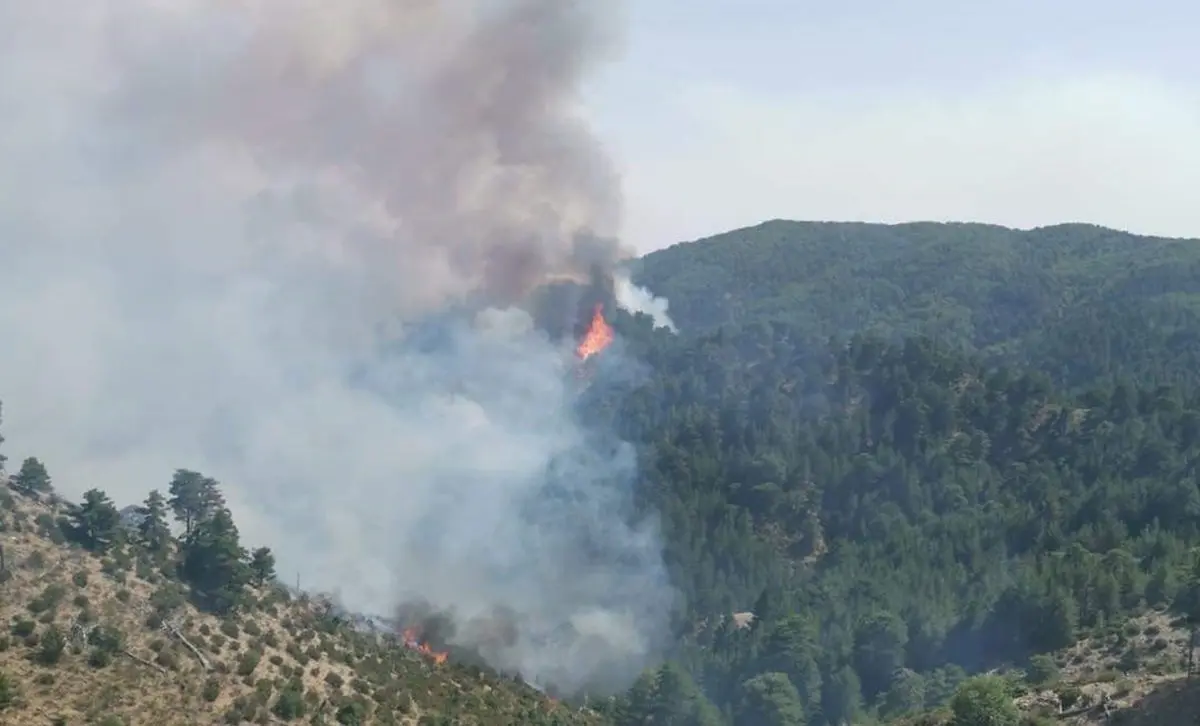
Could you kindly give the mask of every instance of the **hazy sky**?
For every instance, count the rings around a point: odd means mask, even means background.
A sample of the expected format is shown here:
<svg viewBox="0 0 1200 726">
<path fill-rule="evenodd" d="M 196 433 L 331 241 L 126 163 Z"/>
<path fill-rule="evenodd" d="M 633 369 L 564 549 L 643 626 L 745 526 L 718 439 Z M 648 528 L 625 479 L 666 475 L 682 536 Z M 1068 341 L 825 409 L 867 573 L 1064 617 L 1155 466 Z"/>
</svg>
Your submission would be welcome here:
<svg viewBox="0 0 1200 726">
<path fill-rule="evenodd" d="M 837 3 L 802 3 L 789 0 L 635 0 L 628 14 L 630 32 L 623 57 L 592 84 L 588 100 L 600 132 L 624 168 L 627 199 L 625 235 L 643 250 L 774 218 L 878 220 L 957 219 L 1029 226 L 1065 221 L 1087 221 L 1155 234 L 1200 236 L 1200 53 L 1194 41 L 1200 8 L 1177 0 L 1134 3 L 1111 0 L 1007 0 L 1002 3 L 966 3 L 947 0 L 847 0 Z"/>
</svg>

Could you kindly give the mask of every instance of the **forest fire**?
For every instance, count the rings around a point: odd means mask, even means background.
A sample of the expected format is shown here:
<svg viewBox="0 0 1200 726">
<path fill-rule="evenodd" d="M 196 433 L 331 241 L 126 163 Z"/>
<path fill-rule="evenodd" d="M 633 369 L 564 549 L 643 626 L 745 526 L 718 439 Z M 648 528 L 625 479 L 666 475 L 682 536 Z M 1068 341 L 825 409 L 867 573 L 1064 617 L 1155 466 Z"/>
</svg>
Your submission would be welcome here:
<svg viewBox="0 0 1200 726">
<path fill-rule="evenodd" d="M 406 647 L 419 652 L 427 656 L 436 664 L 441 665 L 448 659 L 448 653 L 433 650 L 427 642 L 422 641 L 419 631 L 415 628 L 408 628 L 403 631 L 403 642 Z"/>
<path fill-rule="evenodd" d="M 591 322 L 585 334 L 577 346 L 576 353 L 580 360 L 586 360 L 604 350 L 614 339 L 614 331 L 604 318 L 604 311 L 603 304 L 597 304 L 594 308 Z"/>
</svg>

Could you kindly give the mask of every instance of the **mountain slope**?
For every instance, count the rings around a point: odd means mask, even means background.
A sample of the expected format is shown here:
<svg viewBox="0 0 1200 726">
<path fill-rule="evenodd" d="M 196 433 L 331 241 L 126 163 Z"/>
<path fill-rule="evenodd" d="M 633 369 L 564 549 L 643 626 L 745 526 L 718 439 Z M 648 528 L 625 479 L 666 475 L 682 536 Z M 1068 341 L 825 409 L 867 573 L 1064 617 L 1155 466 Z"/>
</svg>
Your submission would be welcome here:
<svg viewBox="0 0 1200 726">
<path fill-rule="evenodd" d="M 742 325 L 784 319 L 808 342 L 823 342 L 831 336 L 870 331 L 888 336 L 923 334 L 957 345 L 1008 356 L 1075 383 L 1113 372 L 1161 379 L 1200 361 L 1200 241 L 1144 237 L 1090 225 L 1067 224 L 1022 231 L 990 225 L 922 223 L 903 224 L 817 223 L 778 220 L 653 252 L 637 263 L 637 280 L 670 300 L 673 317 L 684 332 L 703 332 L 721 325 Z M 1089 350 L 1087 362 L 1075 361 L 1079 349 Z"/>
<path fill-rule="evenodd" d="M 1045 654 L 1055 654 L 1067 683 L 1089 693 L 1131 682 L 1116 704 L 1154 718 L 1193 696 L 1177 688 L 1183 620 L 1200 620 L 1200 364 L 1193 341 L 1197 280 L 1194 243 L 1147 239 L 1078 224 L 1024 232 L 980 225 L 822 225 L 778 222 L 650 255 L 641 278 L 668 297 L 683 333 L 675 336 L 619 313 L 614 323 L 639 371 L 599 359 L 579 412 L 638 446 L 640 460 L 639 507 L 661 519 L 668 568 L 681 593 L 669 662 L 642 677 L 628 693 L 581 711 L 452 659 L 442 666 L 391 638 L 354 630 L 327 607 L 271 586 L 269 551 L 245 552 L 215 483 L 195 472 L 177 471 L 169 501 L 151 496 L 125 531 L 104 493 L 89 491 L 78 506 L 53 500 L 45 468 L 28 458 L 0 501 L 6 575 L 0 601 L 11 631 L 0 652 L 0 722 L 193 723 L 304 721 L 390 723 L 843 726 L 894 722 L 944 723 L 955 699 L 1034 717 L 1046 690 L 972 675 L 1045 669 Z M 75 623 L 106 625 L 93 640 L 46 650 Z M 191 533 L 164 535 L 166 504 Z M 181 638 L 163 631 L 158 619 L 177 624 Z M 208 672 L 182 638 L 214 664 Z M 1140 660 L 1123 660 L 1135 641 Z"/>
<path fill-rule="evenodd" d="M 102 724 L 106 726 L 238 724 L 242 723 L 413 724 L 597 724 L 598 717 L 553 702 L 522 684 L 488 675 L 475 668 L 444 663 L 400 644 L 395 636 L 353 628 L 320 598 L 294 597 L 280 586 L 249 587 L 240 609 L 223 616 L 196 609 L 168 559 L 154 559 L 129 535 L 122 534 L 101 554 L 64 539 L 64 519 L 73 507 L 41 494 L 38 500 L 8 490 L 0 491 L 0 526 L 3 562 L 0 608 L 6 631 L 0 638 L 0 724 Z"/>
<path fill-rule="evenodd" d="M 675 709 L 685 723 L 826 724 L 885 722 L 912 711 L 948 703 L 970 674 L 1024 665 L 1031 657 L 1103 635 L 1153 606 L 1197 618 L 1200 589 L 1200 380 L 1193 365 L 1197 246 L 1191 241 L 1153 240 L 1077 224 L 1024 232 L 980 225 L 825 225 L 776 222 L 647 256 L 639 279 L 669 298 L 682 335 L 651 331 L 645 320 L 617 320 L 633 354 L 652 369 L 636 391 L 619 391 L 593 407 L 643 450 L 643 499 L 662 515 L 673 576 L 686 597 L 675 659 L 721 716 L 699 708 L 678 673 L 646 677 L 615 718 L 624 725 L 641 724 L 655 708 Z"/>
</svg>

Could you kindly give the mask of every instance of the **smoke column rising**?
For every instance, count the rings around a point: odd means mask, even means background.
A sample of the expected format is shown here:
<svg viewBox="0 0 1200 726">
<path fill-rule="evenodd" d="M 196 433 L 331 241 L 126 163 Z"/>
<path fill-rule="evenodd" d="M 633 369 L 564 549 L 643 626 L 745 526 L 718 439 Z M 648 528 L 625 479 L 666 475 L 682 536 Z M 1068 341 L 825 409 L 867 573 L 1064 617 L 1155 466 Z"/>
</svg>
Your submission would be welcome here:
<svg viewBox="0 0 1200 726">
<path fill-rule="evenodd" d="M 99 0 L 92 2 L 0 0 L 0 320 L 0 372 L 9 456 L 42 456 L 64 494 L 101 486 L 121 504 L 140 500 L 182 466 L 220 478 L 247 543 L 272 545 L 283 573 L 301 572 L 305 587 L 336 591 L 348 608 L 383 612 L 414 596 L 461 619 L 454 644 L 474 648 L 492 664 L 568 691 L 591 683 L 617 687 L 651 656 L 669 597 L 655 530 L 620 519 L 634 462 L 628 448 L 582 429 L 572 417 L 568 351 L 539 332 L 518 304 L 542 280 L 612 268 L 621 252 L 610 240 L 620 221 L 619 180 L 575 111 L 581 78 L 615 46 L 617 3 L 574 0 Z M 506 613 L 506 638 L 477 632 L 497 612 Z M 441 316 L 436 336 L 425 336 L 431 316 Z"/>
</svg>

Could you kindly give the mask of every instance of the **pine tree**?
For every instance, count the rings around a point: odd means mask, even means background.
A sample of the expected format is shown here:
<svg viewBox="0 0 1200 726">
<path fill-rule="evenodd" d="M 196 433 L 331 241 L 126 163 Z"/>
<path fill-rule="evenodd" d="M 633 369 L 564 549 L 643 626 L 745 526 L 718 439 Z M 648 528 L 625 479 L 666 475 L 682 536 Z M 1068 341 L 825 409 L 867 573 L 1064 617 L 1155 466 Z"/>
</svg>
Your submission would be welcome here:
<svg viewBox="0 0 1200 726">
<path fill-rule="evenodd" d="M 167 502 L 158 490 L 152 490 L 138 511 L 141 516 L 141 520 L 138 525 L 138 534 L 140 543 L 151 553 L 158 556 L 164 555 L 168 552 L 171 540 L 171 533 L 166 518 Z"/>
<path fill-rule="evenodd" d="M 249 563 L 249 567 L 254 583 L 260 587 L 275 578 L 275 558 L 269 547 L 259 547 L 252 552 Z"/>
<path fill-rule="evenodd" d="M 249 570 L 245 562 L 245 552 L 240 545 L 238 531 L 228 510 L 223 508 L 195 525 L 190 535 L 186 537 L 182 547 L 181 574 L 208 607 L 218 612 L 227 612 L 236 608 L 241 603 L 243 586 L 249 581 Z"/>
<path fill-rule="evenodd" d="M 762 671 L 767 672 L 777 672 L 785 674 L 798 691 L 800 697 L 807 706 L 810 718 L 819 714 L 819 708 L 822 680 L 816 657 L 818 653 L 816 624 L 809 618 L 798 615 L 789 615 L 778 621 L 767 636 L 762 653 Z"/>
<path fill-rule="evenodd" d="M 180 469 L 175 472 L 169 487 L 169 498 L 167 502 L 179 522 L 183 523 L 185 536 L 190 535 L 195 527 L 206 519 L 214 515 L 225 506 L 224 498 L 220 491 L 218 482 L 195 471 Z"/>
<path fill-rule="evenodd" d="M 19 492 L 36 499 L 42 494 L 52 492 L 52 486 L 50 477 L 44 465 L 35 457 L 29 457 L 24 460 L 18 473 L 12 479 L 12 485 Z"/>
<path fill-rule="evenodd" d="M 795 687 L 784 673 L 763 673 L 744 682 L 741 686 L 741 697 L 736 714 L 736 723 L 752 724 L 764 726 L 803 726 L 806 722 L 804 711 L 800 696 Z"/>
<path fill-rule="evenodd" d="M 96 488 L 85 492 L 82 503 L 72 512 L 71 517 L 75 537 L 86 549 L 104 552 L 118 534 L 120 523 L 120 515 L 114 504 L 105 493 Z"/>
<path fill-rule="evenodd" d="M 862 682 L 864 693 L 870 698 L 887 689 L 895 672 L 904 665 L 907 640 L 907 630 L 905 622 L 890 612 L 882 611 L 865 618 L 855 631 L 854 667 Z"/>
<path fill-rule="evenodd" d="M 825 682 L 822 694 L 822 711 L 828 723 L 838 725 L 854 723 L 861 709 L 862 700 L 860 680 L 854 670 L 847 665 L 842 667 Z"/>
</svg>

